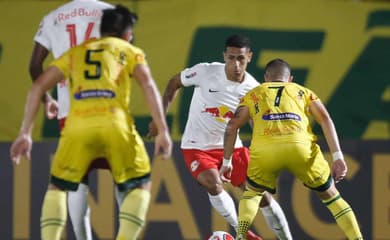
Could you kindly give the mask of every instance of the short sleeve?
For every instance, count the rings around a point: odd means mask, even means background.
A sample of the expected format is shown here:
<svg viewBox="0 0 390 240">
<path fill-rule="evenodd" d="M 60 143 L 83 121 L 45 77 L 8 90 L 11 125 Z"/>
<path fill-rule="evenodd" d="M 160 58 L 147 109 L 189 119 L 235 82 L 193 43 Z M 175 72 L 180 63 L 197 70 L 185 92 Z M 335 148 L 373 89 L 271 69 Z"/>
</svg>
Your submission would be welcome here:
<svg viewBox="0 0 390 240">
<path fill-rule="evenodd" d="M 306 94 L 306 101 L 308 106 L 309 104 L 310 106 L 311 102 L 319 100 L 317 101 L 321 101 L 317 95 L 312 91 L 310 89 L 306 89 L 307 93 Z"/>
<path fill-rule="evenodd" d="M 132 52 L 128 54 L 127 64 L 128 62 L 128 68 L 127 68 L 130 74 L 131 72 L 131 75 L 134 71 L 134 67 L 139 64 L 147 65 L 146 57 L 144 51 L 139 48 L 133 47 L 131 51 Z"/>
<path fill-rule="evenodd" d="M 237 108 L 243 106 L 247 107 L 249 110 L 250 117 L 252 117 L 256 114 L 256 110 L 258 107 L 259 98 L 258 97 L 256 94 L 256 91 L 252 90 L 251 90 L 242 98 L 241 98 Z"/>
<path fill-rule="evenodd" d="M 48 15 L 44 17 L 40 23 L 40 24 L 34 38 L 34 41 L 40 44 L 50 51 L 52 49 L 49 36 L 50 30 L 51 21 L 50 20 L 50 15 Z"/>
<path fill-rule="evenodd" d="M 60 69 L 60 70 L 63 74 L 66 80 L 69 76 L 71 68 L 71 63 L 70 58 L 71 60 L 71 55 L 70 51 L 67 51 L 60 57 L 54 60 L 50 63 L 50 66 L 54 66 Z"/>
<path fill-rule="evenodd" d="M 198 64 L 197 64 L 192 67 L 184 69 L 180 74 L 180 78 L 183 85 L 184 86 L 186 87 L 191 86 L 198 86 L 200 85 L 202 80 L 207 78 L 203 77 L 205 76 L 207 66 L 209 66 L 209 64 L 205 63 L 200 63 Z"/>
</svg>

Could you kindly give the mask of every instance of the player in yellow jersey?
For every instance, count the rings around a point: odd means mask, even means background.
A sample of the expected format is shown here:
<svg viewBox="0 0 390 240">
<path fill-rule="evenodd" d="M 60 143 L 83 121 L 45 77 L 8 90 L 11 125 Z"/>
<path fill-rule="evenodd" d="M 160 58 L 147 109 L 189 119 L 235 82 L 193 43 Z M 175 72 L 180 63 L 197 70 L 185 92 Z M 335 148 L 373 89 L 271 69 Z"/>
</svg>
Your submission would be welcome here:
<svg viewBox="0 0 390 240">
<path fill-rule="evenodd" d="M 311 90 L 292 82 L 289 64 L 281 59 L 274 59 L 267 64 L 265 70 L 265 83 L 248 92 L 241 101 L 233 117 L 227 125 L 224 140 L 224 161 L 230 161 L 238 129 L 251 120 L 253 124 L 253 131 L 250 149 L 250 159 L 247 174 L 247 181 L 245 190 L 239 204 L 239 225 L 236 239 L 245 239 L 246 232 L 252 223 L 258 209 L 258 205 L 265 191 L 275 193 L 275 183 L 279 174 L 283 170 L 288 170 L 298 178 L 309 188 L 314 190 L 333 215 L 338 225 L 349 239 L 359 240 L 363 238 L 353 211 L 349 205 L 341 196 L 335 186 L 335 182 L 341 181 L 345 176 L 347 171 L 347 166 L 343 158 L 334 124 L 325 107 L 317 96 Z M 331 170 L 320 149 L 316 142 L 316 136 L 312 133 L 309 121 L 310 114 L 321 126 L 330 150 L 333 154 L 333 162 Z M 231 169 L 225 166 L 221 170 L 221 174 L 230 173 Z"/>
<path fill-rule="evenodd" d="M 150 162 L 142 140 L 136 131 L 133 120 L 128 108 L 130 102 L 131 82 L 134 78 L 144 93 L 146 101 L 150 108 L 153 119 L 157 124 L 159 131 L 155 141 L 155 154 L 162 153 L 164 158 L 170 157 L 172 144 L 163 112 L 161 98 L 144 57 L 143 51 L 127 42 L 132 38 L 132 29 L 134 21 L 133 14 L 125 7 L 119 5 L 114 9 L 104 10 L 100 29 L 102 38 L 95 40 L 90 40 L 66 52 L 52 63 L 50 67 L 35 81 L 29 93 L 26 104 L 25 114 L 19 136 L 11 146 L 11 157 L 14 163 L 18 164 L 21 158 L 26 155 L 29 159 L 32 145 L 31 134 L 34 120 L 40 105 L 40 100 L 47 90 L 63 79 L 69 79 L 70 110 L 65 127 L 61 134 L 59 145 L 53 160 L 50 172 L 50 183 L 43 204 L 41 218 L 41 239 L 59 240 L 67 218 L 66 192 L 76 190 L 82 178 L 86 173 L 91 162 L 97 158 L 106 158 L 114 179 L 120 191 L 127 192 L 120 209 L 119 218 L 119 231 L 116 239 L 136 239 L 144 223 L 150 200 Z"/>
</svg>

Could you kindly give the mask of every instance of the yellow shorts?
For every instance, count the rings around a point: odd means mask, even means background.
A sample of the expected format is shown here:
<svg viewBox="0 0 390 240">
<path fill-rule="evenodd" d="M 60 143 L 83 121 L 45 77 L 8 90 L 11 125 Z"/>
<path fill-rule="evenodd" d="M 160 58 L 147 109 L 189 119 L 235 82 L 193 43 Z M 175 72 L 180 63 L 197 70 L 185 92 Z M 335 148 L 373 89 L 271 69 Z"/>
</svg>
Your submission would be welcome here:
<svg viewBox="0 0 390 240">
<path fill-rule="evenodd" d="M 97 158 L 105 158 L 109 165 L 115 182 L 118 186 L 120 190 L 124 191 L 149 180 L 151 171 L 149 158 L 142 140 L 133 126 L 130 131 L 109 125 L 108 127 L 95 127 L 85 128 L 80 131 L 73 130 L 63 131 L 51 167 L 51 183 L 64 190 L 76 190 L 80 181 L 87 172 L 92 161 Z"/>
<path fill-rule="evenodd" d="M 329 187 L 330 181 L 330 170 L 328 162 L 324 158 L 322 152 L 317 144 L 310 142 L 306 143 L 298 142 L 291 142 L 293 143 L 263 144 L 258 152 L 250 152 L 250 160 L 247 173 L 247 178 L 249 185 L 258 188 L 262 188 L 272 193 L 276 191 L 275 186 L 277 178 L 281 171 L 287 170 L 304 183 L 308 187 L 320 191 L 324 191 Z"/>
</svg>

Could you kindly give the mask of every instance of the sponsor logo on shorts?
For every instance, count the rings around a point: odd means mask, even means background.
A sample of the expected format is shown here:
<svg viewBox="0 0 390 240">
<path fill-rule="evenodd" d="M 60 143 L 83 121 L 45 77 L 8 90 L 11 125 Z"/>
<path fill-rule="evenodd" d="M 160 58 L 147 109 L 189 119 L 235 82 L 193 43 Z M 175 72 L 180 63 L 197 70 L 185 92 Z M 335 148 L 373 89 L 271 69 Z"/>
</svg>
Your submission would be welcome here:
<svg viewBox="0 0 390 240">
<path fill-rule="evenodd" d="M 80 91 L 74 94 L 74 98 L 77 100 L 79 100 L 91 98 L 113 98 L 115 97 L 115 93 L 113 91 L 109 90 L 99 90 L 95 89 L 97 90 L 88 90 Z"/>
<path fill-rule="evenodd" d="M 294 113 L 291 113 L 287 112 L 285 113 L 278 113 L 263 115 L 262 118 L 264 120 L 292 120 L 301 121 L 301 117 L 298 115 Z"/>
<path fill-rule="evenodd" d="M 191 167 L 191 171 L 194 172 L 196 171 L 199 166 L 199 161 L 198 160 L 194 160 L 193 162 L 192 160 L 190 167 Z"/>
</svg>

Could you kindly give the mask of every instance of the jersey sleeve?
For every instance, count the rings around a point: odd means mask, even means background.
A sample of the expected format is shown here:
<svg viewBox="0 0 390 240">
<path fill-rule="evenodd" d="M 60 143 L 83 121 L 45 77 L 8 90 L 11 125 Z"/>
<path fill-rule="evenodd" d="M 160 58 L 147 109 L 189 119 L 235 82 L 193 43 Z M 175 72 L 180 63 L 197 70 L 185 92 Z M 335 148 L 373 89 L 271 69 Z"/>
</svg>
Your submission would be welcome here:
<svg viewBox="0 0 390 240">
<path fill-rule="evenodd" d="M 128 62 L 127 68 L 130 74 L 131 72 L 131 75 L 134 71 L 134 67 L 139 64 L 143 64 L 147 65 L 145 54 L 142 49 L 136 48 L 134 47 L 131 51 L 130 55 L 129 53 L 128 55 L 127 64 Z"/>
<path fill-rule="evenodd" d="M 306 101 L 307 105 L 309 105 L 314 101 L 321 101 L 317 95 L 311 90 L 306 88 L 306 92 L 305 97 L 306 95 Z"/>
<path fill-rule="evenodd" d="M 71 63 L 70 58 L 71 60 L 71 55 L 70 51 L 68 51 L 58 58 L 54 60 L 50 63 L 50 66 L 54 66 L 60 69 L 60 70 L 63 74 L 66 80 L 69 76 L 71 68 Z"/>
<path fill-rule="evenodd" d="M 40 44 L 50 51 L 52 49 L 49 36 L 50 30 L 51 19 L 50 14 L 46 16 L 45 16 L 40 23 L 40 24 L 34 38 L 34 41 Z"/>
<path fill-rule="evenodd" d="M 200 63 L 198 64 L 197 64 L 192 67 L 184 69 L 180 74 L 180 78 L 183 85 L 184 86 L 186 87 L 191 86 L 197 86 L 201 85 L 201 81 L 204 79 L 207 79 L 203 76 L 205 76 L 207 66 L 209 66 L 209 64 L 205 63 Z"/>
<path fill-rule="evenodd" d="M 256 91 L 252 90 L 251 90 L 242 98 L 241 98 L 237 108 L 243 106 L 247 107 L 249 109 L 249 113 L 251 118 L 257 113 L 259 99 L 256 94 Z"/>
</svg>

